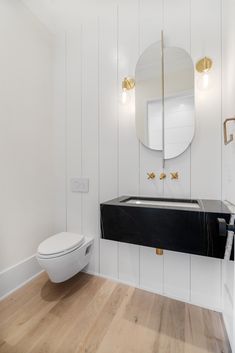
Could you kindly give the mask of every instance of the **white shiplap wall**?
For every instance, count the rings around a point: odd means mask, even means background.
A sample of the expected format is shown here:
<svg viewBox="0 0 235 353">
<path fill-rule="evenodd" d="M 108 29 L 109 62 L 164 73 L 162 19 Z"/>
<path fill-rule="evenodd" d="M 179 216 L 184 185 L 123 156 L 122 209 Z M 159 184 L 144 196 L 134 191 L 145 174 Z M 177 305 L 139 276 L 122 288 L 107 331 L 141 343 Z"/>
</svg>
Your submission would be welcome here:
<svg viewBox="0 0 235 353">
<path fill-rule="evenodd" d="M 126 282 L 156 292 L 215 309 L 221 309 L 221 261 L 166 251 L 162 257 L 156 256 L 153 249 L 99 239 L 99 203 L 123 194 L 181 197 L 221 198 L 221 25 L 220 0 L 126 0 L 117 2 L 105 1 L 88 16 L 84 16 L 80 28 L 67 30 L 64 54 L 65 67 L 57 68 L 59 74 L 66 78 L 66 102 L 67 109 L 64 115 L 67 146 L 66 150 L 67 200 L 67 229 L 96 237 L 95 250 L 88 271 Z M 180 180 L 174 182 L 168 179 L 163 182 L 158 181 L 151 182 L 146 179 L 146 172 L 154 171 L 159 174 L 162 170 L 161 153 L 148 150 L 136 139 L 134 108 L 134 92 L 131 93 L 131 101 L 125 106 L 120 104 L 122 78 L 127 75 L 134 75 L 137 58 L 147 46 L 160 39 L 160 29 L 164 29 L 166 45 L 182 47 L 190 53 L 194 61 L 206 55 L 213 58 L 214 65 L 210 77 L 210 90 L 201 92 L 196 85 L 196 134 L 191 147 L 179 157 L 166 162 L 166 172 L 179 171 Z M 90 190 L 88 194 L 70 193 L 70 178 L 81 175 L 90 178 Z"/>
</svg>

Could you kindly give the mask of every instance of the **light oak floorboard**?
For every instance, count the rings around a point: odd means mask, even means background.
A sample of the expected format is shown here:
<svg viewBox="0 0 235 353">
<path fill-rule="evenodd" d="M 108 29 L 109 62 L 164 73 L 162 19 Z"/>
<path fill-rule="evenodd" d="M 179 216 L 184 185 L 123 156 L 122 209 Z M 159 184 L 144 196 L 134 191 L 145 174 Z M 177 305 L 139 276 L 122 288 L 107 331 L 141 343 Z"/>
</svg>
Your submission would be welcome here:
<svg viewBox="0 0 235 353">
<path fill-rule="evenodd" d="M 102 278 L 81 273 L 64 283 L 60 284 L 54 284 L 49 281 L 47 275 L 43 273 L 31 282 L 11 295 L 0 303 L 0 353 L 158 353 L 232 353 L 229 344 L 221 314 L 195 306 L 174 300 Z"/>
</svg>

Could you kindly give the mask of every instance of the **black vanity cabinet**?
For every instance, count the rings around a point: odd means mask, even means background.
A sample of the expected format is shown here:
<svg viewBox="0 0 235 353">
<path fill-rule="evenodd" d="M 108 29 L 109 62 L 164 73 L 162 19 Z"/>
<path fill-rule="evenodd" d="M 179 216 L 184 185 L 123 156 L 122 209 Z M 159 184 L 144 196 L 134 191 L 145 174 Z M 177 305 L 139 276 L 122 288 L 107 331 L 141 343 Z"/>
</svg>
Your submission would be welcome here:
<svg viewBox="0 0 235 353">
<path fill-rule="evenodd" d="M 146 246 L 179 252 L 219 258 L 224 258 L 225 249 L 227 237 L 219 235 L 218 218 L 223 218 L 229 224 L 231 214 L 228 208 L 221 201 L 213 200 L 185 200 L 150 198 L 141 198 L 125 196 L 100 204 L 101 217 L 101 238 L 122 242 Z M 233 260 L 233 251 L 230 259 Z"/>
</svg>

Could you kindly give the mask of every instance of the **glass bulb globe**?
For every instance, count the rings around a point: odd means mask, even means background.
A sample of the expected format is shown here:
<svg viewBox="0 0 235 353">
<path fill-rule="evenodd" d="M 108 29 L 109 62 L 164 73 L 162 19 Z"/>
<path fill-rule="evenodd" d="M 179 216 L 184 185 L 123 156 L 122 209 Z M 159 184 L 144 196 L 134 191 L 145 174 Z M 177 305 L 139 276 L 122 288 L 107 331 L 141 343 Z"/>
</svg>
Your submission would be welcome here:
<svg viewBox="0 0 235 353">
<path fill-rule="evenodd" d="M 122 92 L 122 103 L 125 104 L 127 103 L 127 92 L 128 91 L 124 90 Z"/>
<path fill-rule="evenodd" d="M 209 77 L 208 73 L 204 73 L 203 75 L 202 82 L 203 89 L 207 89 L 209 85 Z"/>
</svg>

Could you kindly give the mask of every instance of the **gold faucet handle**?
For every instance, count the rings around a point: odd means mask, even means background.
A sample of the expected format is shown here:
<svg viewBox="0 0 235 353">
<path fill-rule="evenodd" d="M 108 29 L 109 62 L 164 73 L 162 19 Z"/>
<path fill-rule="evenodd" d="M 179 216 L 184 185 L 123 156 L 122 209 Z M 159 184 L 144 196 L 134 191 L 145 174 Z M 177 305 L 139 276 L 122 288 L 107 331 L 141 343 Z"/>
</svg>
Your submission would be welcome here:
<svg viewBox="0 0 235 353">
<path fill-rule="evenodd" d="M 151 173 L 147 173 L 148 177 L 148 179 L 152 179 L 151 180 L 155 179 L 156 175 L 154 172 L 149 172 Z"/>
<path fill-rule="evenodd" d="M 173 172 L 169 174 L 171 174 L 171 179 L 174 180 L 178 180 L 179 178 L 179 173 L 177 172 Z"/>
<path fill-rule="evenodd" d="M 161 173 L 160 176 L 160 180 L 164 180 L 166 178 L 166 174 L 165 173 Z"/>
</svg>

